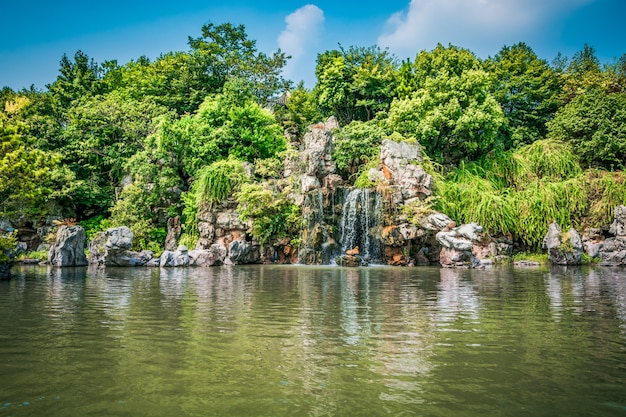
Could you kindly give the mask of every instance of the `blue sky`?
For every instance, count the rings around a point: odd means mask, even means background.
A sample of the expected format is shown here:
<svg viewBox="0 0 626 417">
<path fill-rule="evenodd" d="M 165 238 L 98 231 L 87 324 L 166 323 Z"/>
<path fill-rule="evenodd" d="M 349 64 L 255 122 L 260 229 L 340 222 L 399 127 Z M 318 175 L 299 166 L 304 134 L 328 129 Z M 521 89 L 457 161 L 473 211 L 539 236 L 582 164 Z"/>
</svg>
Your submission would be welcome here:
<svg viewBox="0 0 626 417">
<path fill-rule="evenodd" d="M 258 50 L 268 53 L 280 48 L 293 57 L 285 70 L 286 77 L 295 81 L 304 80 L 308 88 L 313 87 L 316 54 L 342 46 L 365 46 L 378 45 L 389 50 L 400 58 L 414 58 L 417 51 L 434 49 L 438 42 L 445 45 L 449 43 L 469 49 L 483 58 L 496 54 L 503 46 L 525 41 L 540 57 L 550 61 L 560 52 L 569 58 L 586 43 L 594 47 L 600 60 L 608 64 L 626 52 L 626 26 L 623 22 L 626 11 L 626 1 L 620 0 L 390 0 L 376 2 L 340 0 L 262 2 L 247 0 L 213 1 L 133 1 L 83 2 L 73 1 L 41 2 L 24 0 L 20 1 L 4 1 L 0 7 L 0 87 L 7 86 L 17 90 L 32 84 L 41 89 L 55 80 L 63 52 L 71 57 L 79 49 L 98 62 L 116 58 L 121 65 L 144 54 L 153 59 L 165 52 L 187 50 L 187 36 L 198 37 L 203 24 L 210 22 L 244 24 L 249 37 L 256 40 Z"/>
</svg>

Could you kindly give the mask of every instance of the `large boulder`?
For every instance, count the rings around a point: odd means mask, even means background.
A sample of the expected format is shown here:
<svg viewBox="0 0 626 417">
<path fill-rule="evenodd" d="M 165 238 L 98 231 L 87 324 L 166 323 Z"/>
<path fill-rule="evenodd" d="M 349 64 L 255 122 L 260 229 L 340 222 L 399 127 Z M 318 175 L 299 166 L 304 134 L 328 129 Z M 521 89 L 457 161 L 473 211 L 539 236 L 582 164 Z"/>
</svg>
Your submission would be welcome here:
<svg viewBox="0 0 626 417">
<path fill-rule="evenodd" d="M 548 251 L 549 259 L 552 264 L 559 265 L 578 265 L 582 264 L 583 243 L 577 231 L 573 228 L 564 234 L 557 222 L 553 221 L 550 225 L 547 233 L 544 238 L 542 247 Z"/>
<path fill-rule="evenodd" d="M 206 249 L 196 249 L 189 252 L 189 266 L 196 266 L 201 267 L 216 266 L 223 265 L 227 253 L 227 249 L 223 246 L 219 244 L 215 244 Z"/>
<path fill-rule="evenodd" d="M 176 251 L 164 251 L 161 256 L 160 261 L 160 267 L 184 267 L 189 266 L 190 261 L 190 257 L 188 249 L 185 245 L 180 245 Z"/>
<path fill-rule="evenodd" d="M 153 253 L 147 250 L 139 252 L 131 251 L 133 236 L 132 230 L 125 226 L 110 228 L 105 231 L 98 234 L 89 243 L 89 264 L 100 266 L 142 266 L 147 264 L 153 257 Z"/>
<path fill-rule="evenodd" d="M 180 220 L 180 216 L 168 218 L 167 223 L 167 233 L 164 250 L 174 251 L 177 247 L 177 242 L 181 235 L 182 231 Z"/>
<path fill-rule="evenodd" d="M 423 160 L 421 148 L 418 143 L 398 142 L 388 139 L 384 139 L 381 146 L 380 157 L 381 164 L 380 168 L 371 169 L 368 173 L 368 177 L 373 181 L 378 181 L 384 178 L 397 192 L 397 196 L 394 196 L 394 201 L 398 203 L 415 201 L 417 199 L 424 199 L 432 194 L 433 179 L 431 175 L 426 173 L 421 165 Z"/>
<path fill-rule="evenodd" d="M 332 157 L 334 146 L 334 141 L 333 130 L 339 127 L 335 116 L 329 118 L 326 122 L 310 125 L 304 136 L 301 151 L 294 157 L 288 158 L 285 162 L 284 178 L 293 177 L 299 178 L 300 186 L 301 184 L 300 194 L 304 194 L 312 190 L 322 187 L 327 176 L 334 174 L 336 167 Z"/>
<path fill-rule="evenodd" d="M 436 240 L 441 244 L 441 250 L 439 256 L 439 262 L 444 267 L 476 267 L 480 265 L 480 261 L 474 257 L 472 250 L 475 242 L 479 240 L 480 234 L 482 231 L 482 227 L 476 223 L 465 224 L 453 228 L 454 222 L 452 222 L 447 226 L 436 234 Z"/>
<path fill-rule="evenodd" d="M 229 245 L 228 258 L 232 264 L 252 264 L 261 262 L 261 254 L 258 246 L 249 242 L 236 240 Z"/>
<path fill-rule="evenodd" d="M 84 266 L 88 264 L 87 258 L 84 252 L 84 247 L 86 236 L 84 229 L 80 226 L 68 226 L 64 225 L 59 227 L 56 235 L 55 242 L 50 248 L 48 252 L 48 263 L 54 266 L 64 267 L 69 266 Z"/>
</svg>

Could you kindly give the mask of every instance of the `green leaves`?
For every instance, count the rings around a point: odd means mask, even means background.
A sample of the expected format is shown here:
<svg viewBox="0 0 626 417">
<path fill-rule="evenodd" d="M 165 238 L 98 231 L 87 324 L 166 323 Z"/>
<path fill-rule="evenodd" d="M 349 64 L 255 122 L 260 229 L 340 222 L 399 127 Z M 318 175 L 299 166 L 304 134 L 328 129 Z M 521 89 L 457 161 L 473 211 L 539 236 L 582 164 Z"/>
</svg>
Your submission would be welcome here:
<svg viewBox="0 0 626 417">
<path fill-rule="evenodd" d="M 394 100 L 389 111 L 388 123 L 389 129 L 397 131 L 407 136 L 413 136 L 424 146 L 426 153 L 441 163 L 454 164 L 463 159 L 474 159 L 492 149 L 495 143 L 498 130 L 505 122 L 501 108 L 489 92 L 489 75 L 482 70 L 468 69 L 461 71 L 441 71 L 432 76 L 427 76 L 421 81 L 422 87 L 415 91 L 410 98 Z"/>
<path fill-rule="evenodd" d="M 34 148 L 24 135 L 25 129 L 22 124 L 10 124 L 0 119 L 0 204 L 5 215 L 17 213 L 36 209 L 39 205 L 44 203 L 51 191 L 49 181 L 53 171 L 58 166 L 60 159 L 60 155 L 52 152 L 45 152 Z"/>
<path fill-rule="evenodd" d="M 587 166 L 611 169 L 625 169 L 626 161 L 626 92 L 608 93 L 600 89 L 595 89 L 578 96 L 560 110 L 552 121 L 548 123 L 549 136 L 558 139 L 571 142 L 574 150 Z"/>
</svg>

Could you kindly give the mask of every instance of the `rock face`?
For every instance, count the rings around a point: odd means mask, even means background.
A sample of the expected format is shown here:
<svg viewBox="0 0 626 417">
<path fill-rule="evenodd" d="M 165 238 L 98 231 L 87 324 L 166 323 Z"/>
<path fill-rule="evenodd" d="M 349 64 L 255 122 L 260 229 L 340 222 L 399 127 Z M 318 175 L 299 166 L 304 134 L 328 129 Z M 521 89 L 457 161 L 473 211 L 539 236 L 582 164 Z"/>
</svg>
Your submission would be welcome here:
<svg viewBox="0 0 626 417">
<path fill-rule="evenodd" d="M 182 233 L 180 221 L 180 216 L 168 218 L 167 223 L 167 234 L 164 249 L 169 251 L 173 251 L 177 248 L 177 244 L 178 240 Z"/>
<path fill-rule="evenodd" d="M 194 256 L 199 256 L 198 260 L 190 260 L 190 265 L 204 266 L 230 264 L 258 263 L 261 259 L 260 248 L 254 241 L 250 241 L 246 233 L 250 224 L 241 222 L 236 210 L 237 204 L 235 200 L 227 200 L 216 205 L 213 210 L 200 213 L 198 227 L 200 238 L 194 250 Z M 203 254 L 197 251 L 207 250 L 211 253 Z"/>
<path fill-rule="evenodd" d="M 560 227 L 554 220 L 550 225 L 547 233 L 544 238 L 542 247 L 548 251 L 550 263 L 557 265 L 582 265 L 582 260 L 583 244 L 578 232 L 572 228 L 566 233 L 562 232 Z"/>
<path fill-rule="evenodd" d="M 259 249 L 259 247 L 248 242 L 236 240 L 232 242 L 229 246 L 228 257 L 232 264 L 252 264 L 261 262 L 261 255 Z"/>
<path fill-rule="evenodd" d="M 190 261 L 190 257 L 189 252 L 187 247 L 181 244 L 176 251 L 164 251 L 160 258 L 160 267 L 184 267 L 189 266 Z"/>
<path fill-rule="evenodd" d="M 385 138 L 382 142 L 380 155 L 381 165 L 379 169 L 373 168 L 368 173 L 368 177 L 373 181 L 379 180 L 384 178 L 395 191 L 393 198 L 395 204 L 406 202 L 409 203 L 418 199 L 422 200 L 432 195 L 432 186 L 433 180 L 431 175 L 427 174 L 421 165 L 423 158 L 421 148 L 418 143 L 396 142 Z"/>
<path fill-rule="evenodd" d="M 464 224 L 458 227 L 453 227 L 454 223 L 452 223 L 436 234 L 436 239 L 442 246 L 439 258 L 440 265 L 444 267 L 475 267 L 480 265 L 480 261 L 474 257 L 472 251 L 475 242 L 479 240 L 479 236 L 482 231 L 482 227 L 475 223 Z"/>
<path fill-rule="evenodd" d="M 227 249 L 221 245 L 217 244 L 215 244 L 208 248 L 210 249 L 196 249 L 189 252 L 189 266 L 196 266 L 201 267 L 216 266 L 223 265 L 227 253 Z"/>
<path fill-rule="evenodd" d="M 337 187 L 341 182 L 341 178 L 334 173 L 336 168 L 335 164 L 332 160 L 332 155 L 334 147 L 333 129 L 339 128 L 336 118 L 334 116 L 329 118 L 326 122 L 316 124 L 309 126 L 307 131 L 304 136 L 302 145 L 297 157 L 288 159 L 285 163 L 284 177 L 297 177 L 300 185 L 300 195 L 303 195 L 313 190 L 329 186 Z"/>
<path fill-rule="evenodd" d="M 122 227 L 112 228 L 100 233 L 93 239 L 89 243 L 89 264 L 100 266 L 142 266 L 147 264 L 153 257 L 153 253 L 147 250 L 139 252 L 131 251 L 133 235 L 132 231 L 126 226 L 120 226 Z"/>
<path fill-rule="evenodd" d="M 601 260 L 600 265 L 613 266 L 622 266 L 626 265 L 626 206 L 621 205 L 616 207 L 614 214 L 614 220 L 609 229 L 609 233 L 614 237 L 607 238 L 596 246 L 598 250 L 597 255 Z"/>
<path fill-rule="evenodd" d="M 84 251 L 84 245 L 86 237 L 84 229 L 80 226 L 60 226 L 57 232 L 55 242 L 50 248 L 48 254 L 48 263 L 54 266 L 64 267 L 69 266 L 84 266 L 88 264 Z"/>
<path fill-rule="evenodd" d="M 11 275 L 10 270 L 14 263 L 15 255 L 13 249 L 5 249 L 3 255 L 3 262 L 0 262 L 0 280 L 9 279 Z"/>
</svg>

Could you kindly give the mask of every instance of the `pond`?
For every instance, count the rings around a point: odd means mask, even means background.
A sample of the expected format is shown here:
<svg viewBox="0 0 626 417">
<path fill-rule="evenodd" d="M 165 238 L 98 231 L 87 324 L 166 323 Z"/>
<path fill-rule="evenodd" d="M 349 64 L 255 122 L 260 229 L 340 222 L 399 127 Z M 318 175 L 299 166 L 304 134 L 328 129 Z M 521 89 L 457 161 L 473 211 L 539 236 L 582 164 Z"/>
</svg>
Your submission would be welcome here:
<svg viewBox="0 0 626 417">
<path fill-rule="evenodd" d="M 0 283 L 0 416 L 514 416 L 626 416 L 626 272 L 616 268 L 497 268 L 485 270 L 374 267 L 357 268 L 258 265 L 185 269 L 112 268 L 104 270 L 81 268 L 14 267 L 14 279 Z"/>
</svg>

